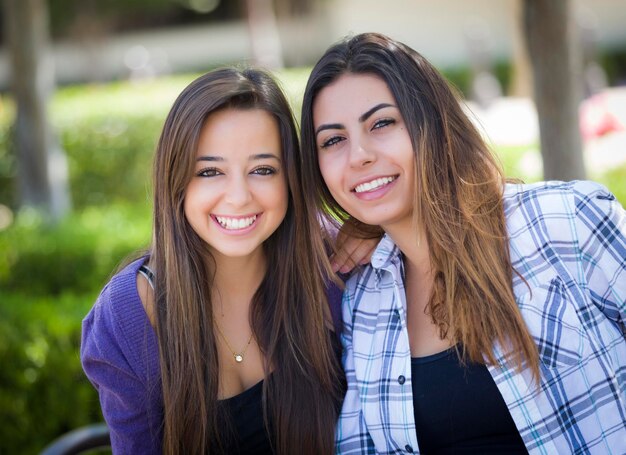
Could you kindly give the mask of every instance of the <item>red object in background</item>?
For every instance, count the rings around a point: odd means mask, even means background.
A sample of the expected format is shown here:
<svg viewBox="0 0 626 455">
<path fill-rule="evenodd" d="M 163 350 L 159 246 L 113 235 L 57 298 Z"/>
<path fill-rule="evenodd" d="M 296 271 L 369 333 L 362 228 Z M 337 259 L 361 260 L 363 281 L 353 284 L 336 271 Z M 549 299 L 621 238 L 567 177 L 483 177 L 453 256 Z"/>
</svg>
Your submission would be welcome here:
<svg viewBox="0 0 626 455">
<path fill-rule="evenodd" d="M 584 140 L 588 140 L 603 136 L 609 133 L 617 131 L 626 131 L 626 88 L 621 87 L 608 89 L 585 100 L 581 104 L 579 111 L 579 118 L 581 133 Z"/>
</svg>

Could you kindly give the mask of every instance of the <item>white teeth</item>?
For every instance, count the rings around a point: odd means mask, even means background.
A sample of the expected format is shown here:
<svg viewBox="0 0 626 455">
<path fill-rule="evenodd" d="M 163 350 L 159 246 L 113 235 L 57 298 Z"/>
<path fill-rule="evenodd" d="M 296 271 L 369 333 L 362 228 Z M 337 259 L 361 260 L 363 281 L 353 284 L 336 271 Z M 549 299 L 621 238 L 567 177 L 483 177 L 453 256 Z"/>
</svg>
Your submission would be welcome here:
<svg viewBox="0 0 626 455">
<path fill-rule="evenodd" d="M 356 193 L 359 193 L 376 189 L 385 185 L 395 180 L 395 177 L 383 177 L 358 185 L 354 189 Z"/>
<path fill-rule="evenodd" d="M 230 218 L 217 216 L 215 217 L 221 226 L 229 230 L 234 230 L 243 229 L 248 227 L 252 225 L 255 221 L 257 217 L 255 214 L 254 216 L 245 218 Z"/>
</svg>

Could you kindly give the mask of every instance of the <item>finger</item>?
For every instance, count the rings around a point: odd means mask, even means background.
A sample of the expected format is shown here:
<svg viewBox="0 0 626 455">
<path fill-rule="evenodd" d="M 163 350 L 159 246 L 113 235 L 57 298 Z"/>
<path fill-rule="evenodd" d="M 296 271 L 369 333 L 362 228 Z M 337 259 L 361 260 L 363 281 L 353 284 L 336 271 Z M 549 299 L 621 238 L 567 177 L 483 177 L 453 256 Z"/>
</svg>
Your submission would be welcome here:
<svg viewBox="0 0 626 455">
<path fill-rule="evenodd" d="M 342 249 L 336 253 L 330 258 L 332 267 L 334 272 L 341 271 L 343 274 L 351 270 L 356 266 L 356 262 L 352 258 L 352 257 L 347 251 Z"/>
<path fill-rule="evenodd" d="M 356 266 L 356 261 L 354 261 L 354 251 L 358 249 L 359 245 L 362 241 L 361 239 L 348 238 L 344 238 L 342 242 L 338 243 L 339 247 L 331 259 L 333 262 L 337 270 L 344 272 L 349 271 Z"/>
<path fill-rule="evenodd" d="M 351 253 L 350 259 L 356 264 L 364 265 L 370 262 L 373 253 L 377 245 L 377 241 L 373 240 L 362 240 Z"/>
</svg>

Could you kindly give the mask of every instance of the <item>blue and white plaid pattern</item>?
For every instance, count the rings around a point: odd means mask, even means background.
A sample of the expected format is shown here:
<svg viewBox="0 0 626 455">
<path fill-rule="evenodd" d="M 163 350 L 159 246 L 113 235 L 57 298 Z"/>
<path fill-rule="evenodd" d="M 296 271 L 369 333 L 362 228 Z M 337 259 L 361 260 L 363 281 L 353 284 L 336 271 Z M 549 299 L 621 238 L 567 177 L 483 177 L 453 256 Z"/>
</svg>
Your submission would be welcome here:
<svg viewBox="0 0 626 455">
<path fill-rule="evenodd" d="M 592 182 L 545 182 L 531 185 L 507 185 L 504 197 L 512 263 L 528 284 L 516 275 L 513 285 L 519 307 L 539 350 L 541 379 L 537 386 L 527 369 L 518 374 L 508 360 L 506 347 L 495 345 L 498 363 L 488 368 L 504 399 L 530 454 L 626 454 L 626 215 L 623 208 L 605 188 Z M 406 321 L 406 307 L 401 254 L 391 239 L 386 236 L 380 242 L 369 266 L 363 268 L 348 281 L 343 301 L 344 327 L 344 364 L 348 381 L 348 389 L 337 429 L 337 454 L 383 453 L 419 453 L 414 423 L 410 352 Z"/>
</svg>

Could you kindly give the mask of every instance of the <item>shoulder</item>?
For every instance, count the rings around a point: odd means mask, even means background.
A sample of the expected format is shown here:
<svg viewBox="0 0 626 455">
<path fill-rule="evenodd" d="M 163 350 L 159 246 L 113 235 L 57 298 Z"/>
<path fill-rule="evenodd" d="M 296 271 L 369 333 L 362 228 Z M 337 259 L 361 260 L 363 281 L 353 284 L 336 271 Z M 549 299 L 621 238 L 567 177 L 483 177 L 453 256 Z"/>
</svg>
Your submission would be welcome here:
<svg viewBox="0 0 626 455">
<path fill-rule="evenodd" d="M 551 213 L 574 212 L 587 204 L 593 204 L 600 200 L 615 200 L 614 196 L 604 185 L 591 181 L 572 181 L 568 182 L 556 181 L 548 181 L 529 184 L 506 184 L 504 191 L 504 204 L 506 216 L 512 216 L 517 211 L 539 213 Z"/>
<path fill-rule="evenodd" d="M 157 350 L 156 339 L 139 296 L 137 286 L 137 270 L 146 258 L 142 258 L 133 262 L 114 275 L 103 289 L 92 308 L 83 320 L 81 350 L 83 364 L 90 361 L 103 362 L 119 365 L 125 364 L 139 376 L 143 377 L 147 366 L 156 359 L 155 354 Z"/>
<path fill-rule="evenodd" d="M 602 270 L 614 280 L 622 275 L 624 268 L 623 259 L 626 255 L 626 213 L 614 196 L 603 185 L 588 181 L 544 182 L 528 185 L 506 185 L 504 197 L 504 205 L 512 266 L 526 280 L 536 283 L 547 283 L 558 274 L 569 283 L 579 283 L 585 287 L 598 283 L 591 278 Z M 514 287 L 520 286 L 519 293 L 525 286 L 522 281 L 514 278 Z"/>
<path fill-rule="evenodd" d="M 140 266 L 146 261 L 144 257 L 134 261 L 115 274 L 104 287 L 90 312 L 104 318 L 108 318 L 122 323 L 130 317 L 133 319 L 139 319 L 142 323 L 146 316 L 140 298 L 137 285 L 137 272 Z"/>
<path fill-rule="evenodd" d="M 597 218 L 599 214 L 609 214 L 621 209 L 615 198 L 603 185 L 589 181 L 573 181 L 569 182 L 550 181 L 531 184 L 506 184 L 503 198 L 505 215 L 507 220 L 507 228 L 512 239 L 523 233 L 541 231 L 547 235 L 554 235 L 558 236 L 575 232 L 575 225 L 585 218 Z"/>
<path fill-rule="evenodd" d="M 523 213 L 532 212 L 538 212 L 545 213 L 561 211 L 569 206 L 568 198 L 573 194 L 572 189 L 577 182 L 546 181 L 529 184 L 506 184 L 504 192 L 504 206 L 506 215 L 510 216 L 517 215 L 519 211 Z"/>
</svg>

